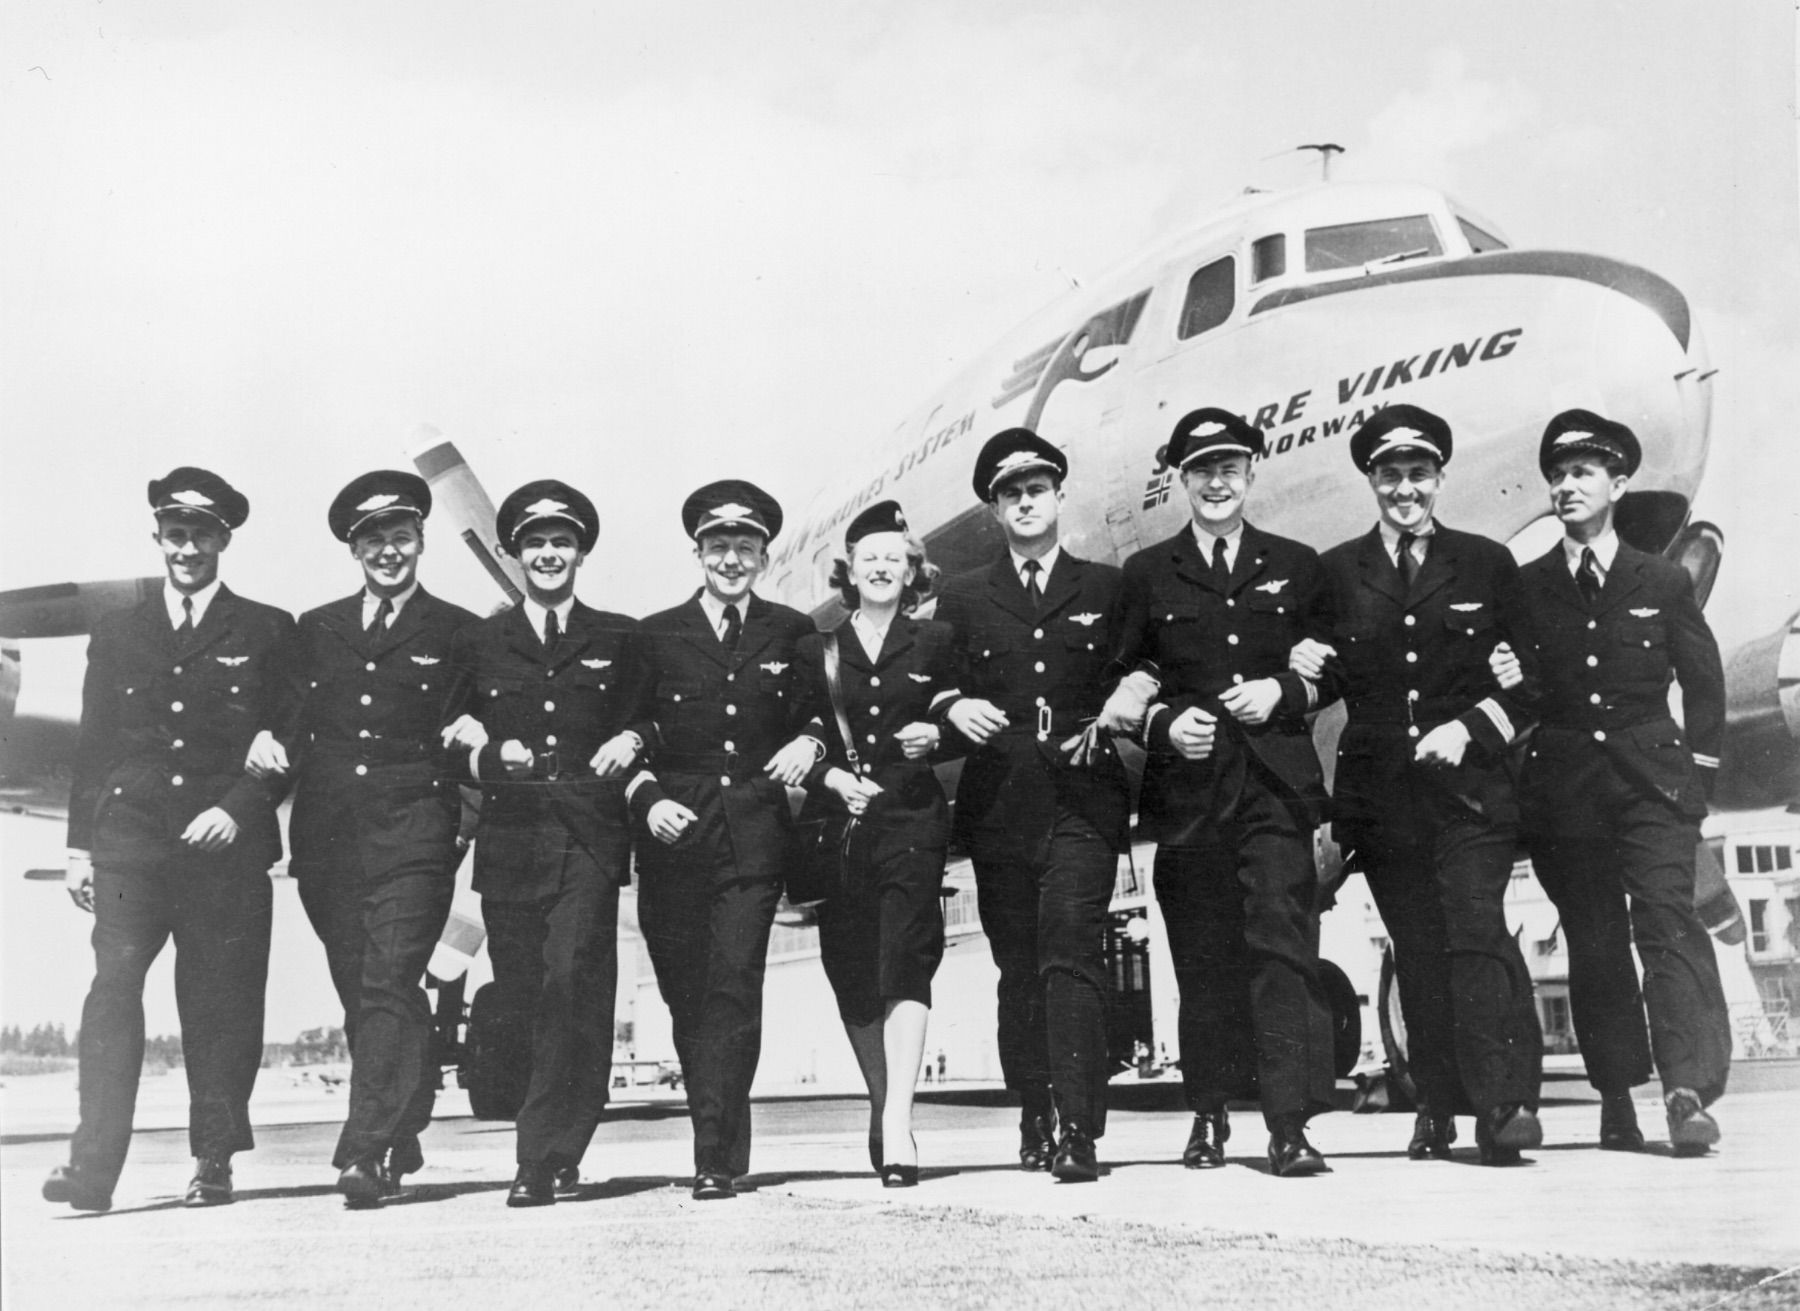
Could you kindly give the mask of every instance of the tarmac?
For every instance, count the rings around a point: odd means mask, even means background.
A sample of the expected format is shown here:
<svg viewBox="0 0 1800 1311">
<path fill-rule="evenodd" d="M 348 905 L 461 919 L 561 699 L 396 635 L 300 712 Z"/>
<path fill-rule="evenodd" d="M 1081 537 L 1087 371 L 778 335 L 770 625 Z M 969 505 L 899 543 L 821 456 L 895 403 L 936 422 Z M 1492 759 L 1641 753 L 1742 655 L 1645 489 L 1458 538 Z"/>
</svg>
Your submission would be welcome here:
<svg viewBox="0 0 1800 1311">
<path fill-rule="evenodd" d="M 73 1079 L 63 1074 L 7 1079 L 0 1104 L 0 1241 L 7 1308 L 214 1306 L 671 1306 L 699 1297 L 708 1307 L 974 1306 L 1501 1307 L 1800 1307 L 1800 1062 L 1741 1063 L 1718 1112 L 1726 1137 L 1704 1160 L 1669 1156 L 1654 1087 L 1637 1090 L 1650 1150 L 1630 1155 L 1597 1150 L 1597 1105 L 1583 1082 L 1557 1079 L 1545 1088 L 1545 1147 L 1518 1168 L 1480 1167 L 1466 1119 L 1454 1162 L 1407 1162 L 1408 1115 L 1328 1115 L 1311 1127 L 1333 1170 L 1312 1180 L 1272 1179 L 1261 1157 L 1267 1139 L 1253 1107 L 1234 1112 L 1226 1169 L 1188 1172 L 1177 1161 L 1188 1123 L 1175 1083 L 1117 1084 L 1096 1184 L 1066 1185 L 1016 1169 L 1016 1110 L 993 1088 L 946 1086 L 923 1093 L 915 1121 L 923 1175 L 917 1189 L 883 1190 L 867 1165 L 865 1101 L 809 1091 L 758 1100 L 752 1175 L 739 1199 L 697 1205 L 688 1197 L 691 1143 L 684 1105 L 666 1093 L 613 1106 L 586 1157 L 581 1199 L 523 1212 L 502 1205 L 514 1164 L 511 1125 L 473 1120 L 452 1090 L 424 1141 L 428 1166 L 377 1213 L 344 1211 L 328 1165 L 344 1094 L 329 1072 L 264 1071 L 255 1108 L 259 1149 L 237 1158 L 237 1204 L 203 1212 L 179 1206 L 189 1171 L 180 1074 L 146 1080 L 139 1129 L 110 1214 L 81 1215 L 37 1197 L 44 1172 L 65 1158 Z"/>
</svg>

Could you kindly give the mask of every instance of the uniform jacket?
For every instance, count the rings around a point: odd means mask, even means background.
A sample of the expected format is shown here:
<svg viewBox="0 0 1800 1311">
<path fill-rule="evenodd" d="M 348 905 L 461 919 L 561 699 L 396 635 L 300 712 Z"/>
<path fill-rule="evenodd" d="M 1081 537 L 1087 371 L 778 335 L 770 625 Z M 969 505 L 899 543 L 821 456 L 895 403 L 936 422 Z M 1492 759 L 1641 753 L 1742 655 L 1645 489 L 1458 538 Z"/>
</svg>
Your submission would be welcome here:
<svg viewBox="0 0 1800 1311">
<path fill-rule="evenodd" d="M 1680 566 L 1621 544 L 1592 612 L 1570 572 L 1561 543 L 1520 571 L 1524 595 L 1535 633 L 1544 688 L 1540 727 L 1530 744 L 1523 780 L 1528 823 L 1560 831 L 1583 825 L 1582 777 L 1604 759 L 1647 793 L 1661 796 L 1687 818 L 1703 818 L 1725 731 L 1725 686 L 1719 649 L 1695 599 L 1689 575 Z M 1668 712 L 1670 679 L 1680 681 L 1685 733 Z"/>
<path fill-rule="evenodd" d="M 258 731 L 277 731 L 291 718 L 298 695 L 293 662 L 294 621 L 286 612 L 238 597 L 222 585 L 191 636 L 177 639 L 161 594 L 99 622 L 90 641 L 69 815 L 68 846 L 92 851 L 97 864 L 155 863 L 200 812 L 216 806 L 228 812 L 241 830 L 230 850 L 265 869 L 280 858 L 282 848 L 275 810 L 287 787 L 284 779 L 255 780 L 244 771 L 245 758 Z"/>
<path fill-rule="evenodd" d="M 1194 841 L 1230 805 L 1231 788 L 1218 785 L 1254 759 L 1300 808 L 1305 824 L 1321 821 L 1327 802 L 1321 767 L 1305 720 L 1309 699 L 1305 682 L 1288 668 L 1289 651 L 1302 637 L 1324 638 L 1327 624 L 1323 578 L 1316 552 L 1301 543 L 1266 533 L 1246 523 L 1228 584 L 1221 587 L 1189 524 L 1171 538 L 1136 553 L 1124 566 L 1124 604 L 1117 651 L 1121 671 L 1148 670 L 1162 682 L 1146 728 L 1147 761 L 1139 809 L 1141 827 L 1157 842 L 1180 845 Z M 1273 677 L 1282 685 L 1282 699 L 1274 715 L 1263 725 L 1243 726 L 1222 708 L 1218 697 L 1235 684 Z M 1177 716 L 1194 705 L 1216 715 L 1219 726 L 1212 755 L 1202 762 L 1187 761 L 1171 744 L 1170 729 Z"/>
<path fill-rule="evenodd" d="M 893 735 L 910 723 L 933 721 L 933 702 L 955 691 L 954 630 L 946 623 L 899 616 L 892 622 L 877 659 L 871 663 L 848 618 L 836 628 L 844 706 L 862 773 L 884 789 L 866 810 L 862 827 L 873 836 L 872 859 L 880 860 L 891 850 L 946 848 L 949 840 L 949 807 L 932 764 L 942 753 L 909 761 Z M 807 715 L 826 744 L 827 753 L 808 778 L 809 797 L 803 816 L 843 811 L 840 799 L 823 784 L 824 775 L 832 768 L 852 770 L 830 699 L 824 664 L 826 634 L 808 634 L 797 646 Z M 961 741 L 952 731 L 944 736 Z"/>
<path fill-rule="evenodd" d="M 1401 802 L 1421 788 L 1445 789 L 1493 823 L 1517 823 L 1518 809 L 1507 748 L 1527 722 L 1538 691 L 1537 664 L 1516 565 L 1504 545 L 1438 525 L 1429 537 L 1425 561 L 1410 593 L 1377 528 L 1328 550 L 1323 557 L 1331 614 L 1330 643 L 1336 650 L 1321 684 L 1321 705 L 1342 697 L 1348 704 L 1348 723 L 1339 741 L 1332 813 L 1340 842 L 1356 829 L 1378 831 L 1407 813 Z M 1453 770 L 1416 765 L 1413 754 L 1421 736 L 1454 718 L 1473 738 L 1462 765 Z M 1519 657 L 1526 679 L 1510 693 L 1500 689 L 1488 661 L 1499 642 L 1507 642 Z"/>
<path fill-rule="evenodd" d="M 447 724 L 466 712 L 482 723 L 490 741 L 462 758 L 462 774 L 478 780 L 484 797 L 476 841 L 474 887 L 485 899 L 528 900 L 549 896 L 558 889 L 564 851 L 570 838 L 584 845 L 622 883 L 630 878 L 624 860 L 614 858 L 629 828 L 623 788 L 630 772 L 602 780 L 588 766 L 599 747 L 625 729 L 638 727 L 646 716 L 647 674 L 637 620 L 592 609 L 576 600 L 555 648 L 547 650 L 521 605 L 461 628 L 451 642 L 451 685 L 441 719 Z M 512 780 L 500 762 L 501 746 L 516 739 L 535 754 L 532 777 Z"/>
<path fill-rule="evenodd" d="M 953 629 L 956 685 L 963 696 L 990 701 L 1007 715 L 1011 725 L 978 747 L 957 737 L 968 753 L 957 789 L 954 835 L 979 858 L 1002 857 L 1049 831 L 1059 804 L 1078 811 L 1121 851 L 1127 839 L 1129 790 L 1124 768 L 1109 740 L 1103 740 L 1095 762 L 1072 767 L 1058 747 L 1096 717 L 1116 679 L 1107 675 L 1119 614 L 1120 570 L 1081 559 L 1063 550 L 1053 569 L 1038 613 L 1006 553 L 989 567 L 951 578 L 943 586 L 935 616 Z"/>
<path fill-rule="evenodd" d="M 671 798 L 700 817 L 673 847 L 645 834 L 639 839 L 639 862 L 648 875 L 662 868 L 700 868 L 722 879 L 777 880 L 785 874 L 794 825 L 785 787 L 762 772 L 770 757 L 807 725 L 797 649 L 802 638 L 817 631 L 809 616 L 751 594 L 735 652 L 728 651 L 717 635 L 696 594 L 689 601 L 643 620 L 652 692 L 646 741 L 653 743 L 648 771 L 633 781 L 631 807 L 641 821 L 657 801 Z"/>
<path fill-rule="evenodd" d="M 460 801 L 455 778 L 446 776 L 454 765 L 440 748 L 441 717 L 452 676 L 452 636 L 477 616 L 420 588 L 401 609 L 390 627 L 363 629 L 363 591 L 307 612 L 298 621 L 298 671 L 303 688 L 294 725 L 281 735 L 298 777 L 290 827 L 295 877 L 305 877 L 309 864 L 327 858 L 337 844 L 354 835 L 354 812 L 368 806 L 391 808 L 431 801 L 442 805 L 451 838 Z M 363 851 L 364 864 L 379 853 Z"/>
</svg>

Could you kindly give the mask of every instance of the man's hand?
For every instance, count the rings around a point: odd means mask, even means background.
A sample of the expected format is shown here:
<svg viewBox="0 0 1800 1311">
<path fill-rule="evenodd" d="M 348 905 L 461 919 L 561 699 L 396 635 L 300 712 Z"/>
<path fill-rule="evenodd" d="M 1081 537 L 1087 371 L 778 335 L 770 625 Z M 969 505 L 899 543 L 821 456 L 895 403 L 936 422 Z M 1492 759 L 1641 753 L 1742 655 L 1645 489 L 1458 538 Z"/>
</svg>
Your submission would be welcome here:
<svg viewBox="0 0 1800 1311">
<path fill-rule="evenodd" d="M 269 730 L 262 730 L 255 737 L 248 752 L 245 763 L 245 771 L 258 780 L 286 773 L 291 768 L 285 749 Z"/>
<path fill-rule="evenodd" d="M 441 731 L 441 739 L 444 749 L 459 748 L 473 752 L 487 745 L 489 738 L 485 727 L 470 715 L 464 714 Z"/>
<path fill-rule="evenodd" d="M 801 736 L 786 744 L 772 756 L 764 768 L 765 773 L 788 787 L 800 787 L 819 758 L 816 740 L 808 736 Z"/>
<path fill-rule="evenodd" d="M 1452 720 L 1432 730 L 1421 739 L 1416 748 L 1415 759 L 1421 763 L 1434 764 L 1455 767 L 1461 764 L 1465 751 L 1471 740 L 1468 729 L 1460 721 Z"/>
<path fill-rule="evenodd" d="M 601 746 L 589 762 L 596 775 L 605 778 L 618 776 L 630 767 L 638 752 L 639 740 L 634 732 L 625 731 L 616 735 Z"/>
<path fill-rule="evenodd" d="M 665 799 L 655 803 L 648 812 L 647 823 L 652 835 L 666 844 L 674 844 L 697 819 L 696 813 L 675 801 Z"/>
<path fill-rule="evenodd" d="M 924 758 L 937 747 L 941 737 L 940 730 L 936 725 L 924 722 L 912 722 L 894 734 L 895 739 L 900 742 L 905 758 L 912 760 Z"/>
<path fill-rule="evenodd" d="M 534 753 L 519 740 L 510 739 L 501 744 L 499 751 L 499 758 L 507 777 L 516 779 L 530 776 L 535 763 Z"/>
<path fill-rule="evenodd" d="M 1292 671 L 1311 682 L 1318 682 L 1322 676 L 1326 660 L 1336 655 L 1335 647 L 1305 637 L 1290 651 L 1289 666 Z"/>
<path fill-rule="evenodd" d="M 89 913 L 94 913 L 94 872 L 89 851 L 70 848 L 66 852 L 65 888 L 76 908 Z"/>
<path fill-rule="evenodd" d="M 1098 752 L 1098 744 L 1100 732 L 1099 723 L 1096 721 L 1087 725 L 1081 732 L 1061 743 L 1060 748 L 1069 758 L 1069 763 L 1073 766 L 1086 766 L 1092 763 Z"/>
<path fill-rule="evenodd" d="M 839 768 L 833 768 L 826 773 L 824 781 L 826 786 L 842 800 L 851 815 L 860 816 L 866 812 L 869 802 L 884 790 L 872 780 L 859 777 Z"/>
<path fill-rule="evenodd" d="M 1512 690 L 1523 682 L 1522 667 L 1517 655 L 1507 642 L 1501 642 L 1491 651 L 1489 659 L 1490 669 L 1502 690 Z"/>
<path fill-rule="evenodd" d="M 1182 756 L 1193 761 L 1205 760 L 1212 752 L 1216 730 L 1216 716 L 1198 707 L 1190 707 L 1177 716 L 1170 728 L 1171 743 Z"/>
<path fill-rule="evenodd" d="M 1220 696 L 1221 705 L 1240 722 L 1252 726 L 1264 724 L 1279 706 L 1283 693 L 1280 683 L 1271 677 L 1234 685 Z"/>
<path fill-rule="evenodd" d="M 202 851 L 211 853 L 221 851 L 235 841 L 240 831 L 237 822 L 222 808 L 212 807 L 203 811 L 192 820 L 183 833 L 181 840 Z"/>
<path fill-rule="evenodd" d="M 1141 730 L 1148 709 L 1160 688 L 1158 681 L 1146 671 L 1138 671 L 1124 677 L 1107 700 L 1097 720 L 1098 726 L 1103 730 L 1116 733 L 1134 734 Z"/>
<path fill-rule="evenodd" d="M 978 746 L 985 744 L 992 735 L 1010 725 L 1007 716 L 989 701 L 972 698 L 965 698 L 954 703 L 947 713 L 948 721 L 963 735 Z"/>
</svg>

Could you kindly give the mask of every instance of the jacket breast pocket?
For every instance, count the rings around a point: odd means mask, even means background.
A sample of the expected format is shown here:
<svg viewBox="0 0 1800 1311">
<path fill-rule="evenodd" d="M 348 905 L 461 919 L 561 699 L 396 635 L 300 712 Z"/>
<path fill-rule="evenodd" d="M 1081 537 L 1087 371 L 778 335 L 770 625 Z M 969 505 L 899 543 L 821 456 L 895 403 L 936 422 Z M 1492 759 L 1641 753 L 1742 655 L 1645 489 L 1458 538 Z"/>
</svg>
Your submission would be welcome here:
<svg viewBox="0 0 1800 1311">
<path fill-rule="evenodd" d="M 1662 625 L 1654 622 L 1634 622 L 1623 626 L 1619 630 L 1619 641 L 1624 647 L 1636 651 L 1654 651 L 1666 647 L 1667 641 L 1666 633 Z"/>
<path fill-rule="evenodd" d="M 1297 609 L 1297 604 L 1293 597 L 1281 594 L 1272 594 L 1265 592 L 1252 590 L 1245 595 L 1244 601 L 1245 607 L 1251 614 L 1261 617 L 1289 615 Z"/>
<path fill-rule="evenodd" d="M 1491 636 L 1496 626 L 1496 620 L 1492 613 L 1482 612 L 1453 612 L 1445 617 L 1445 627 L 1450 633 L 1472 638 Z"/>
</svg>

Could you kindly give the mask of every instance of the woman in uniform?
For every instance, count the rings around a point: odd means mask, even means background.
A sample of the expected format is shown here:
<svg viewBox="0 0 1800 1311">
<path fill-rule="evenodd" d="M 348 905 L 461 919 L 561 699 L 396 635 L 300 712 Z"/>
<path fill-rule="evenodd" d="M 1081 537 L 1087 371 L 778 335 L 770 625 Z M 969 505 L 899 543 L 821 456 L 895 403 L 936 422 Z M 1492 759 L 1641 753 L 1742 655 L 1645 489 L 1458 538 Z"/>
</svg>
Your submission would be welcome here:
<svg viewBox="0 0 1800 1311">
<path fill-rule="evenodd" d="M 913 1093 L 925 1043 L 933 977 L 944 951 L 944 926 L 940 892 L 949 836 L 948 802 L 930 764 L 942 734 L 931 713 L 954 698 L 950 627 L 911 616 L 935 575 L 895 501 L 884 501 L 866 509 L 846 529 L 846 559 L 838 561 L 832 578 L 851 614 L 831 632 L 803 637 L 796 651 L 828 752 L 809 774 L 806 819 L 847 811 L 861 821 L 844 888 L 819 907 L 822 961 L 871 1098 L 870 1159 L 886 1187 L 910 1187 L 918 1182 L 917 1149 L 911 1131 Z M 831 703 L 826 658 L 836 645 L 843 716 L 850 729 L 847 743 Z"/>
</svg>

